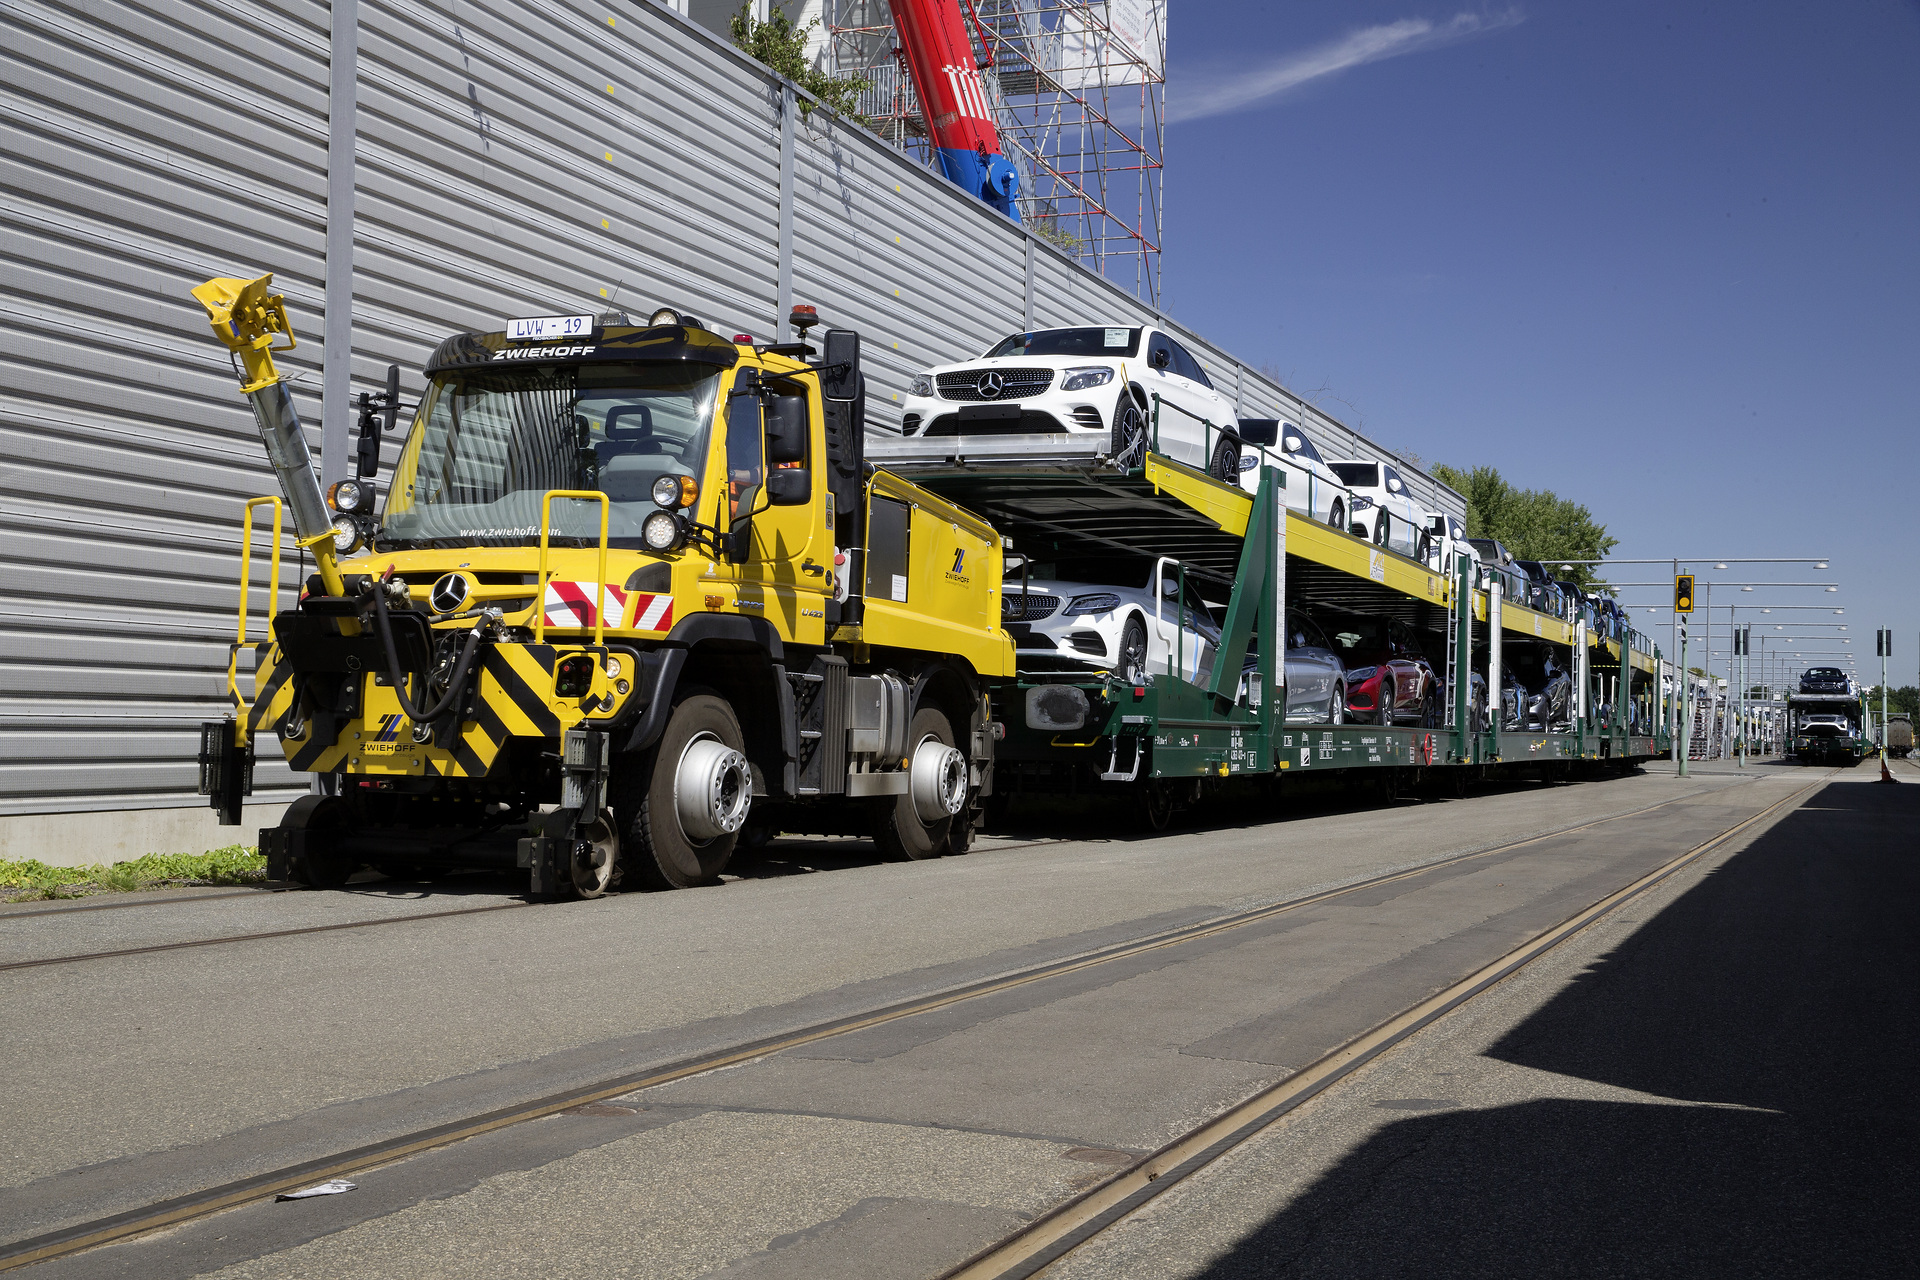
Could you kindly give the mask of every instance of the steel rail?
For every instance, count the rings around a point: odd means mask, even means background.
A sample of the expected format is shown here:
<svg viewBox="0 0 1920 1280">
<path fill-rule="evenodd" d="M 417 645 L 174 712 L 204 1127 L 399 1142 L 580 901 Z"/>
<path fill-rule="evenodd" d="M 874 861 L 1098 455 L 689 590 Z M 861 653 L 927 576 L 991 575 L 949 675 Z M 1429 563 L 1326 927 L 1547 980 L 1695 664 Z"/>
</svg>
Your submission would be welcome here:
<svg viewBox="0 0 1920 1280">
<path fill-rule="evenodd" d="M 119 1242 L 332 1178 L 343 1177 L 581 1105 L 608 1100 L 853 1032 L 944 1009 L 953 1005 L 1155 951 L 1197 941 L 1356 892 L 1652 812 L 1705 794 L 1698 790 L 1623 812 L 1594 818 L 1088 952 L 1056 960 L 662 1064 L 222 1184 L 149 1205 L 0 1246 L 0 1272 Z"/>
<path fill-rule="evenodd" d="M 1841 771 L 1834 770 L 1693 847 L 1444 990 L 1408 1008 L 1284 1080 L 1262 1090 L 943 1273 L 936 1280 L 1016 1280 L 1036 1274 L 1113 1225 L 1129 1217 L 1177 1183 L 1234 1150 L 1298 1107 L 1474 997 L 1552 950 L 1645 891 L 1651 889 L 1734 836 L 1822 786 Z"/>
<path fill-rule="evenodd" d="M 410 913 L 374 919 L 239 934 L 0 963 L 0 973 L 5 971 L 215 946 L 471 915 L 542 905 L 523 900 L 479 906 Z M 181 905 L 223 898 L 305 890 L 274 889 L 270 890 L 253 889 L 170 900 L 133 903 L 107 903 L 91 906 L 0 914 L 0 921 L 25 917 L 66 914 L 102 909 Z M 1064 842 L 1056 839 L 1043 839 L 979 850 L 993 852 Z"/>
</svg>

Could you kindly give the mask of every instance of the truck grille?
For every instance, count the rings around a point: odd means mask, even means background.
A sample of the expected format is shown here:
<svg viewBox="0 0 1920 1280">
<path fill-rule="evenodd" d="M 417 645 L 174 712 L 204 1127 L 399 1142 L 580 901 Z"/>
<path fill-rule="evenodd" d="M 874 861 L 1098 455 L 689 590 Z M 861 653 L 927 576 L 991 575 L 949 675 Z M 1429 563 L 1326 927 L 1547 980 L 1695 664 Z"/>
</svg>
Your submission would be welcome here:
<svg viewBox="0 0 1920 1280">
<path fill-rule="evenodd" d="M 1023 622 L 1041 619 L 1051 616 L 1061 603 L 1061 597 L 1035 593 L 1024 595 L 1014 589 L 1004 588 L 1002 609 L 1003 622 Z"/>
<path fill-rule="evenodd" d="M 1045 368 L 1010 368 L 1005 369 L 950 372 L 937 375 L 936 382 L 940 399 L 962 402 L 979 402 L 1017 399 L 1040 394 L 1048 389 L 1053 381 L 1053 371 Z M 980 379 L 987 374 L 997 375 L 1002 380 L 1002 388 L 998 395 L 988 397 L 979 390 Z"/>
</svg>

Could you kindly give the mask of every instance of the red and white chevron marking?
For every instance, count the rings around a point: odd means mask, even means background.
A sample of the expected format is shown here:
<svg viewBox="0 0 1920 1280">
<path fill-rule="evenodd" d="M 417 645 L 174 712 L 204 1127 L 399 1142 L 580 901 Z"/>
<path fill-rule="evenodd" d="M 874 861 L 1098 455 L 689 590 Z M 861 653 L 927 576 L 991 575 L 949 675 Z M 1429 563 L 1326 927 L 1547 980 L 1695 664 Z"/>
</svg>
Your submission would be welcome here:
<svg viewBox="0 0 1920 1280">
<path fill-rule="evenodd" d="M 632 625 L 636 630 L 665 631 L 671 628 L 673 621 L 673 596 L 669 594 L 657 594 L 639 593 L 634 596 L 634 620 Z"/>
<path fill-rule="evenodd" d="M 548 583 L 543 600 L 546 627 L 587 628 L 595 625 L 595 608 L 592 597 L 594 583 L 565 580 L 553 580 Z M 606 612 L 607 626 L 618 627 L 624 615 L 626 593 L 619 588 L 604 584 L 601 588 L 601 606 Z"/>
</svg>

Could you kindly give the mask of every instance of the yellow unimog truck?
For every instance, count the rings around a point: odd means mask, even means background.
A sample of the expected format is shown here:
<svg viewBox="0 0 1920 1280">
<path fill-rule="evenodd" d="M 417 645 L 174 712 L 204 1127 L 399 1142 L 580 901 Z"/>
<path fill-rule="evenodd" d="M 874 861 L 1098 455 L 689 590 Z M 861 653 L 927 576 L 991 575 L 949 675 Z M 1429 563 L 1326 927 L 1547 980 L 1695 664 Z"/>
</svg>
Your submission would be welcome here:
<svg viewBox="0 0 1920 1280">
<path fill-rule="evenodd" d="M 235 716 L 203 727 L 201 787 L 226 822 L 237 823 L 256 751 L 276 750 L 318 784 L 261 837 L 272 877 L 336 886 L 365 864 L 400 877 L 456 866 L 525 867 L 533 894 L 596 896 L 616 886 L 686 887 L 714 881 L 740 843 L 783 831 L 872 835 L 887 855 L 920 859 L 964 850 L 994 773 L 985 682 L 1013 674 L 1013 643 L 1000 626 L 1001 540 L 979 517 L 863 461 L 864 404 L 857 333 L 826 328 L 816 353 L 811 308 L 794 308 L 795 343 L 732 342 L 679 312 L 532 317 L 444 340 L 424 368 L 425 385 L 390 484 L 376 494 L 380 431 L 398 409 L 397 369 L 384 396 L 361 396 L 359 473 L 322 494 L 274 354 L 293 345 L 284 305 L 265 278 L 213 280 L 193 291 L 243 368 L 243 383 L 284 494 L 248 504 L 272 506 L 276 584 L 284 514 L 317 567 L 294 604 L 248 632 L 249 567 L 243 567 L 239 632 L 229 673 Z M 255 655 L 252 693 L 243 697 L 245 653 Z"/>
</svg>

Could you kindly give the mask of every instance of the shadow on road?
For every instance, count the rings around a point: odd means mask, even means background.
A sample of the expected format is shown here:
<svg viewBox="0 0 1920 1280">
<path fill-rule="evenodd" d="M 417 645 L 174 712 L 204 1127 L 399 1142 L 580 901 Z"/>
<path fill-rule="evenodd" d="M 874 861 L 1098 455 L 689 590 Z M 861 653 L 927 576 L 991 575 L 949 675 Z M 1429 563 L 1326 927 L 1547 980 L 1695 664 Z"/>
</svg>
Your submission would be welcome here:
<svg viewBox="0 0 1920 1280">
<path fill-rule="evenodd" d="M 1649 921 L 1486 1052 L 1503 1062 L 1652 1095 L 1642 1100 L 1475 1099 L 1388 1124 L 1208 1270 L 1209 1277 L 1512 1275 L 1915 1275 L 1920 1260 L 1920 1107 L 1915 1104 L 1920 1045 L 1920 787 L 1896 788 L 1834 783 Z M 1519 1078 L 1516 1091 L 1566 1093 L 1551 1080 Z M 1404 1109 L 1448 1106 L 1454 1100 L 1405 1100 Z"/>
</svg>

